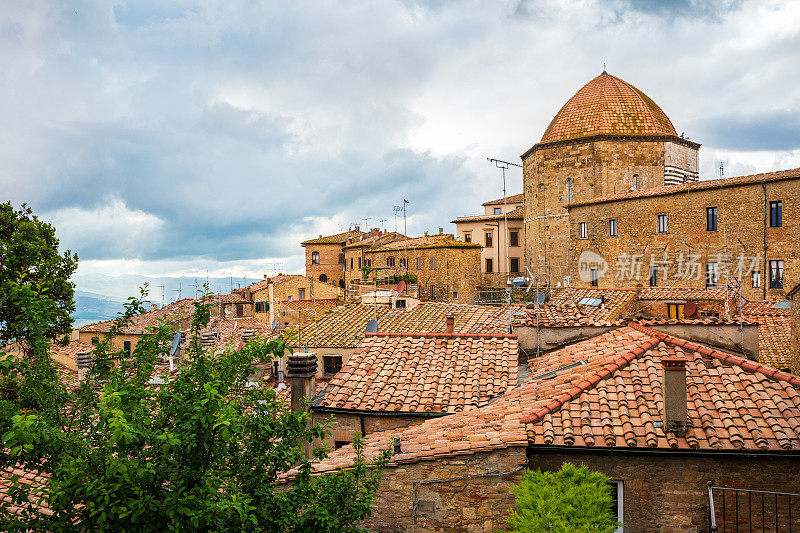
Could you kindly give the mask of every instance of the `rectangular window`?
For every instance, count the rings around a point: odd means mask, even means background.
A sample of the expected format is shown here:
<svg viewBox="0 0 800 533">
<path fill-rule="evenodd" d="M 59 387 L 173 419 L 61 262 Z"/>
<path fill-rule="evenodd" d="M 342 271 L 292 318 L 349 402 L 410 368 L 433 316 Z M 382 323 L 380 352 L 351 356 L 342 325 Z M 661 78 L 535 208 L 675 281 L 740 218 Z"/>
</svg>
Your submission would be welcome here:
<svg viewBox="0 0 800 533">
<path fill-rule="evenodd" d="M 587 222 L 579 222 L 578 227 L 578 237 L 582 239 L 587 239 L 588 237 Z"/>
<path fill-rule="evenodd" d="M 706 288 L 716 287 L 718 282 L 718 264 L 715 262 L 706 263 Z"/>
<path fill-rule="evenodd" d="M 493 211 L 495 215 L 496 214 L 502 214 L 502 208 L 500 207 L 495 207 Z"/>
<path fill-rule="evenodd" d="M 485 247 L 492 247 L 493 245 L 493 234 L 490 232 L 486 232 L 485 235 Z"/>
<path fill-rule="evenodd" d="M 255 312 L 263 312 L 263 303 L 261 302 L 255 302 Z"/>
<path fill-rule="evenodd" d="M 617 522 L 622 523 L 624 515 L 623 510 L 623 481 L 610 481 L 608 484 L 611 491 L 612 501 L 612 514 L 616 519 Z M 623 526 L 619 526 L 613 533 L 623 533 Z"/>
<path fill-rule="evenodd" d="M 314 265 L 318 265 L 319 263 L 319 252 L 315 252 L 317 251 L 311 253 L 311 264 Z"/>
<path fill-rule="evenodd" d="M 717 207 L 706 207 L 706 213 L 707 231 L 717 231 Z"/>
<path fill-rule="evenodd" d="M 568 202 L 566 203 L 572 203 L 573 194 L 573 190 L 572 186 L 574 181 L 570 178 L 568 178 L 567 181 L 567 187 L 568 189 L 567 194 Z"/>
<path fill-rule="evenodd" d="M 353 270 L 354 268 L 354 258 L 351 257 L 350 260 L 350 270 Z"/>
<path fill-rule="evenodd" d="M 435 287 L 434 285 L 430 285 L 429 288 L 429 295 L 431 299 L 435 299 L 436 293 Z"/>
<path fill-rule="evenodd" d="M 672 319 L 681 319 L 685 318 L 684 311 L 684 304 L 678 304 L 672 303 L 674 304 L 668 304 L 668 317 Z"/>
<path fill-rule="evenodd" d="M 650 266 L 650 273 L 649 284 L 652 288 L 658 286 L 658 266 Z"/>
<path fill-rule="evenodd" d="M 344 265 L 345 263 L 345 255 L 344 253 L 340 253 L 339 256 L 338 260 L 339 264 Z"/>
<path fill-rule="evenodd" d="M 371 258 L 365 258 L 364 261 L 365 266 L 370 268 L 372 263 Z"/>
<path fill-rule="evenodd" d="M 404 299 L 397 299 L 395 303 L 395 308 L 400 309 L 406 309 L 406 300 Z"/>
<path fill-rule="evenodd" d="M 407 269 L 407 258 L 401 258 L 399 262 L 399 265 L 401 269 Z"/>
<path fill-rule="evenodd" d="M 455 301 L 458 297 L 458 293 L 457 291 L 453 291 L 452 296 L 452 297 Z"/>
<path fill-rule="evenodd" d="M 782 201 L 770 201 L 770 227 L 782 227 Z"/>
<path fill-rule="evenodd" d="M 123 346 L 123 351 L 127 354 L 125 355 L 130 355 L 131 353 L 131 341 L 124 341 Z"/>
<path fill-rule="evenodd" d="M 761 284 L 761 272 L 759 271 L 752 271 L 751 274 L 751 287 L 754 288 L 760 288 Z"/>
<path fill-rule="evenodd" d="M 337 355 L 327 355 L 323 357 L 324 375 L 329 376 L 334 375 L 340 371 L 342 367 L 342 357 Z"/>
<path fill-rule="evenodd" d="M 493 272 L 493 261 L 491 258 L 487 258 L 486 260 L 485 258 L 485 270 L 488 274 Z"/>
<path fill-rule="evenodd" d="M 517 258 L 511 258 L 509 259 L 510 263 L 510 272 L 513 273 L 518 273 L 519 271 L 519 259 Z"/>
<path fill-rule="evenodd" d="M 593 287 L 597 287 L 599 283 L 599 277 L 598 270 L 594 268 L 590 269 L 590 276 L 591 286 Z"/>
<path fill-rule="evenodd" d="M 358 258 L 358 268 L 361 269 L 362 267 L 362 258 Z"/>
<path fill-rule="evenodd" d="M 417 257 L 416 260 L 416 268 L 417 270 L 421 270 L 422 259 L 419 257 Z"/>
<path fill-rule="evenodd" d="M 609 236 L 614 237 L 618 236 L 617 222 L 617 218 L 610 218 L 608 220 Z"/>
<path fill-rule="evenodd" d="M 391 256 L 390 256 L 386 258 L 386 266 L 389 267 L 394 267 L 395 265 L 395 258 Z"/>
<path fill-rule="evenodd" d="M 514 247 L 520 246 L 519 245 L 519 235 L 518 231 L 511 231 L 509 234 L 509 246 Z"/>
<path fill-rule="evenodd" d="M 306 290 L 305 288 L 302 288 L 298 289 L 298 300 L 305 300 Z"/>
<path fill-rule="evenodd" d="M 432 257 L 430 259 L 430 269 L 433 270 L 435 269 L 435 259 L 436 258 Z"/>
<path fill-rule="evenodd" d="M 656 215 L 656 233 L 668 233 L 669 230 L 668 225 L 668 215 L 665 213 L 661 213 Z"/>
<path fill-rule="evenodd" d="M 472 237 L 471 233 L 465 233 L 464 236 L 464 241 L 468 243 L 471 243 L 472 241 Z"/>
<path fill-rule="evenodd" d="M 769 287 L 772 289 L 779 288 L 783 288 L 784 262 L 783 260 L 769 260 L 769 279 L 770 283 Z"/>
</svg>

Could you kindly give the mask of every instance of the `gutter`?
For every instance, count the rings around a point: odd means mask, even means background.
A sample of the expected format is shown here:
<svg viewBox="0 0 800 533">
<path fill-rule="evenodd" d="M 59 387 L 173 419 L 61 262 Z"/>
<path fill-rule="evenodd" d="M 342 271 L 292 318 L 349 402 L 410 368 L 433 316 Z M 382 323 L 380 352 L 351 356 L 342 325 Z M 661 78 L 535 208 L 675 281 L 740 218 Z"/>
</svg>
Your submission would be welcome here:
<svg viewBox="0 0 800 533">
<path fill-rule="evenodd" d="M 714 458 L 723 457 L 756 458 L 768 457 L 773 458 L 800 458 L 800 450 L 782 451 L 761 451 L 753 450 L 749 451 L 727 450 L 712 451 L 708 450 L 680 449 L 619 448 L 561 446 L 553 445 L 530 445 L 526 447 L 529 453 L 550 454 L 568 454 L 626 456 L 660 456 L 683 457 L 705 457 Z"/>
<path fill-rule="evenodd" d="M 390 411 L 379 411 L 359 410 L 314 406 L 312 403 L 311 409 L 315 412 L 324 413 L 345 414 L 363 416 L 394 417 L 404 416 L 426 418 L 437 418 L 450 415 L 456 413 L 446 413 L 412 412 Z"/>
</svg>

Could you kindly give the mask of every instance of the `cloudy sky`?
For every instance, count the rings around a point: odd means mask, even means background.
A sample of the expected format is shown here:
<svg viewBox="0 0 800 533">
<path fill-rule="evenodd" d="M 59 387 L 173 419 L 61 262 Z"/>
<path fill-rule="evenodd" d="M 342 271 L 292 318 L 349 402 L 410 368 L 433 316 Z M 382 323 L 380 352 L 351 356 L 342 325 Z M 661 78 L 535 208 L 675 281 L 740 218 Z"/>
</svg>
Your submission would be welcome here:
<svg viewBox="0 0 800 533">
<path fill-rule="evenodd" d="M 720 160 L 726 161 L 726 176 L 800 166 L 800 2 L 678 0 L 429 2 L 282 2 L 257 4 L 251 1 L 42 2 L 22 0 L 5 4 L 0 16 L 0 136 L 0 199 L 27 203 L 56 226 L 63 244 L 80 254 L 80 273 L 171 275 L 259 275 L 274 270 L 302 272 L 302 239 L 357 224 L 395 229 L 394 206 L 409 199 L 408 233 L 452 229 L 451 218 L 479 211 L 481 202 L 502 195 L 499 172 L 486 161 L 487 156 L 519 162 L 519 155 L 539 140 L 549 122 L 566 100 L 604 68 L 641 89 L 663 108 L 679 131 L 701 144 L 701 177 L 716 177 Z M 521 172 L 509 172 L 509 193 L 521 192 Z"/>
</svg>

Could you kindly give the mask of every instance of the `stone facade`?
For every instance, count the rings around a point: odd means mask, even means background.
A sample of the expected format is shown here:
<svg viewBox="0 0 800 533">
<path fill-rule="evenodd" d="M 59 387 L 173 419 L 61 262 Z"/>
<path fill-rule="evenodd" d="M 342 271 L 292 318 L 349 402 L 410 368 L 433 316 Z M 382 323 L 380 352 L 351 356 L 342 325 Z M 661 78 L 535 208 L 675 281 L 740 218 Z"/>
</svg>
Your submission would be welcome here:
<svg viewBox="0 0 800 533">
<path fill-rule="evenodd" d="M 332 412 L 312 407 L 312 419 L 314 423 L 325 423 L 332 433 L 326 437 L 325 442 L 332 447 L 338 447 L 345 443 L 351 443 L 356 432 L 366 435 L 377 432 L 407 427 L 420 424 L 431 418 L 427 416 L 397 415 L 382 413 L 360 413 Z"/>
<path fill-rule="evenodd" d="M 790 318 L 791 320 L 791 357 L 792 369 L 794 373 L 800 373 L 800 282 L 793 289 L 789 291 L 788 296 L 790 300 L 791 310 Z"/>
<path fill-rule="evenodd" d="M 282 308 L 282 304 L 286 302 L 295 302 L 299 300 L 325 300 L 338 298 L 343 291 L 337 286 L 319 281 L 318 278 L 298 275 L 290 275 L 286 276 L 281 274 L 273 278 L 269 278 L 253 285 L 254 289 L 247 291 L 247 297 L 254 305 L 254 317 L 267 324 L 272 324 L 273 320 L 277 319 L 280 325 L 291 324 L 297 324 L 301 317 L 299 313 L 295 310 L 290 311 Z M 314 305 L 309 301 L 309 307 Z"/>
<path fill-rule="evenodd" d="M 304 241 L 300 244 L 305 248 L 305 256 L 306 276 L 343 288 L 345 287 L 344 268 L 344 246 L 350 241 L 374 234 L 378 230 L 373 230 L 370 235 L 357 229 L 339 234 L 326 236 L 321 235 L 317 238 Z"/>
<path fill-rule="evenodd" d="M 770 261 L 782 261 L 784 279 L 797 279 L 800 272 L 800 175 L 783 179 L 768 179 L 738 183 L 719 179 L 720 187 L 680 189 L 673 194 L 644 195 L 612 201 L 590 202 L 569 206 L 570 242 L 565 248 L 572 285 L 590 286 L 590 276 L 580 273 L 581 254 L 586 251 L 598 254 L 608 263 L 608 270 L 598 278 L 598 286 L 619 288 L 649 285 L 651 260 L 658 270 L 657 285 L 703 287 L 706 283 L 706 263 L 717 263 L 718 286 L 726 285 L 725 271 L 740 279 L 742 296 L 749 300 L 781 300 L 785 294 L 784 285 L 770 284 Z M 782 226 L 770 228 L 770 202 L 782 201 Z M 710 206 L 716 209 L 716 229 L 711 232 L 707 225 L 707 210 Z M 658 215 L 666 215 L 667 232 L 658 231 L 657 220 Z M 609 219 L 616 219 L 617 236 L 609 235 Z M 637 257 L 641 263 L 637 271 L 627 259 Z M 582 224 L 586 225 L 586 236 L 582 236 Z"/>
<path fill-rule="evenodd" d="M 531 271 L 547 277 L 553 285 L 569 275 L 570 228 L 569 213 L 565 206 L 570 203 L 634 189 L 642 189 L 662 186 L 673 181 L 676 165 L 682 167 L 686 181 L 696 180 L 698 161 L 698 144 L 678 138 L 598 138 L 536 145 L 522 156 L 525 203 L 524 209 L 526 242 L 525 247 L 525 261 Z"/>
</svg>

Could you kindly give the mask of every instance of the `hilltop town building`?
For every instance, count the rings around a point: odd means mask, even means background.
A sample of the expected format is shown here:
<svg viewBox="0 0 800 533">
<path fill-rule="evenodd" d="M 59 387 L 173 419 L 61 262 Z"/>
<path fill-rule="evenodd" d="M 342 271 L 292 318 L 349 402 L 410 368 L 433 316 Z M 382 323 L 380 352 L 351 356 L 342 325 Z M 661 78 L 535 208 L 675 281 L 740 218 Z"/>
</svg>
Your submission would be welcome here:
<svg viewBox="0 0 800 533">
<path fill-rule="evenodd" d="M 456 239 L 469 243 L 476 243 L 482 246 L 480 265 L 482 276 L 482 286 L 505 286 L 509 277 L 520 276 L 524 271 L 524 257 L 525 237 L 523 208 L 524 198 L 523 193 L 483 203 L 485 214 L 460 217 L 451 222 L 456 225 Z"/>
<path fill-rule="evenodd" d="M 339 287 L 308 276 L 278 274 L 247 286 L 240 291 L 247 301 L 251 302 L 254 308 L 253 316 L 264 323 L 271 325 L 276 322 L 281 326 L 302 324 L 314 319 L 326 311 L 335 306 L 342 291 Z"/>
<path fill-rule="evenodd" d="M 321 235 L 317 238 L 304 241 L 300 244 L 305 248 L 305 260 L 306 276 L 314 278 L 322 282 L 332 284 L 341 288 L 345 288 L 344 266 L 345 262 L 344 246 L 350 241 L 368 236 L 368 234 L 357 229 L 329 236 Z"/>
</svg>

